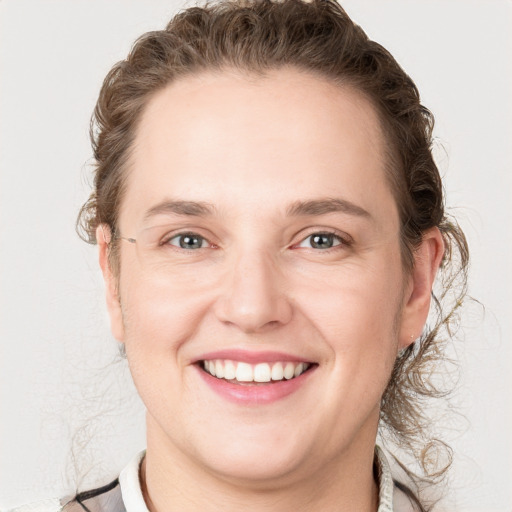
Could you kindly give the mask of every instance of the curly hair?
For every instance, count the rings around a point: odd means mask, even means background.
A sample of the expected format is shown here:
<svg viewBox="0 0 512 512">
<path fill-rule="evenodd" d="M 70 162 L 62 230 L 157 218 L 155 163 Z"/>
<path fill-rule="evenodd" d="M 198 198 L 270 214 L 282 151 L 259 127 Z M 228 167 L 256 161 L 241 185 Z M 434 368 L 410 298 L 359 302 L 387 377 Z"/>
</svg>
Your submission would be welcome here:
<svg viewBox="0 0 512 512">
<path fill-rule="evenodd" d="M 220 0 L 182 10 L 170 21 L 165 29 L 146 33 L 135 42 L 127 58 L 114 66 L 105 78 L 91 123 L 91 139 L 95 158 L 94 190 L 80 212 L 77 223 L 77 230 L 86 241 L 95 243 L 95 228 L 103 222 L 116 232 L 120 202 L 123 198 L 125 179 L 124 169 L 132 148 L 137 125 L 145 107 L 156 92 L 185 76 L 213 70 L 234 69 L 263 77 L 267 71 L 289 66 L 313 74 L 343 87 L 350 87 L 362 94 L 372 103 L 379 117 L 387 148 L 386 174 L 399 211 L 401 248 L 404 271 L 411 271 L 414 261 L 414 252 L 421 242 L 423 233 L 438 226 L 444 239 L 445 249 L 438 284 L 439 292 L 433 296 L 434 324 L 397 357 L 389 383 L 382 397 L 380 429 L 394 442 L 414 455 L 420 466 L 421 475 L 415 475 L 416 481 L 438 482 L 445 474 L 452 460 L 449 446 L 434 437 L 423 407 L 427 399 L 443 395 L 447 390 L 436 381 L 435 374 L 446 360 L 445 345 L 452 338 L 459 310 L 465 296 L 468 261 L 467 242 L 458 224 L 446 215 L 441 178 L 432 154 L 434 117 L 421 103 L 417 87 L 388 51 L 368 37 L 335 0 Z M 119 265 L 115 240 L 109 250 L 114 274 Z M 448 458 L 439 455 L 441 449 Z"/>
</svg>

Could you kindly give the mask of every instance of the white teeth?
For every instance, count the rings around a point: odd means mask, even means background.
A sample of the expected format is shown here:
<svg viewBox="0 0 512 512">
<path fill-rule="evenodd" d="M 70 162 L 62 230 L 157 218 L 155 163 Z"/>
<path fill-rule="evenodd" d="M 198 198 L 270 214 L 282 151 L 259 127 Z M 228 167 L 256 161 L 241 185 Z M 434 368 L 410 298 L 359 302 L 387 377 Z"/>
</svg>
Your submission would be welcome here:
<svg viewBox="0 0 512 512">
<path fill-rule="evenodd" d="M 232 380 L 236 378 L 236 369 L 235 364 L 231 361 L 226 361 L 224 367 L 224 378 L 227 380 Z"/>
<path fill-rule="evenodd" d="M 257 382 L 269 382 L 271 379 L 271 372 L 270 365 L 267 363 L 260 363 L 255 366 L 254 371 L 254 381 Z"/>
<path fill-rule="evenodd" d="M 223 378 L 224 376 L 224 366 L 220 360 L 217 360 L 215 363 L 215 376 L 219 378 Z"/>
<path fill-rule="evenodd" d="M 247 363 L 239 362 L 237 366 L 236 373 L 236 380 L 240 382 L 249 382 L 253 381 L 253 370 L 251 365 Z"/>
<path fill-rule="evenodd" d="M 307 363 L 280 362 L 272 363 L 260 363 L 253 365 L 243 362 L 239 362 L 228 360 L 216 359 L 218 360 L 207 360 L 203 361 L 203 368 L 214 377 L 227 380 L 235 380 L 241 382 L 256 382 L 263 383 L 273 381 L 289 380 L 299 376 L 311 366 Z"/>
<path fill-rule="evenodd" d="M 283 364 L 279 363 L 275 363 L 272 368 L 271 377 L 271 379 L 275 381 L 282 380 L 284 376 Z"/>
<path fill-rule="evenodd" d="M 295 366 L 293 363 L 289 362 L 290 363 L 286 363 L 286 365 L 284 368 L 284 375 L 285 379 L 289 380 L 294 377 L 295 371 Z"/>
</svg>

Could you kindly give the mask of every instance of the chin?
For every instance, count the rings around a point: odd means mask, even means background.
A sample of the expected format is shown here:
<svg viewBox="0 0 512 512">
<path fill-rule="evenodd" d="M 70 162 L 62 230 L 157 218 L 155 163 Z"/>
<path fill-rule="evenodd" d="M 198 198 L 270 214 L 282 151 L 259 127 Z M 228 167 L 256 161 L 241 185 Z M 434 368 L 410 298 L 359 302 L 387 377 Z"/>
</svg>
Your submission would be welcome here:
<svg viewBox="0 0 512 512">
<path fill-rule="evenodd" d="M 269 421 L 258 424 L 231 421 L 228 428 L 221 422 L 209 422 L 197 430 L 189 436 L 186 446 L 181 447 L 209 472 L 229 481 L 245 481 L 246 486 L 251 482 L 257 486 L 269 487 L 269 484 L 280 482 L 281 486 L 283 481 L 302 471 L 313 450 L 314 439 L 308 440 L 308 435 L 303 426 L 292 430 L 289 423 L 285 421 L 278 424 Z"/>
<path fill-rule="evenodd" d="M 207 457 L 204 463 L 209 467 L 210 471 L 227 480 L 241 482 L 259 488 L 279 487 L 283 485 L 283 480 L 293 479 L 293 475 L 302 472 L 306 458 L 303 454 L 296 451 L 285 450 L 263 444 L 250 446 L 244 446 L 237 443 L 237 446 L 230 446 L 228 450 L 220 450 L 215 457 Z"/>
</svg>

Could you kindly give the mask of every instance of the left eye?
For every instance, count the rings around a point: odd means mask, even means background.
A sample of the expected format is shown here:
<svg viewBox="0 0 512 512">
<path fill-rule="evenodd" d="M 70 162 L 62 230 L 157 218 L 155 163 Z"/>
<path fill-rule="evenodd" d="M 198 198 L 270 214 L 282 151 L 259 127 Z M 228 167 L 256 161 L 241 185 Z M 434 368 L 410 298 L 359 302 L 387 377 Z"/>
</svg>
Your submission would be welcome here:
<svg viewBox="0 0 512 512">
<path fill-rule="evenodd" d="M 318 249 L 329 249 L 335 246 L 341 245 L 343 241 L 340 237 L 332 233 L 314 233 L 303 240 L 297 247 L 302 247 Z"/>
<path fill-rule="evenodd" d="M 197 234 L 193 233 L 183 233 L 173 237 L 169 239 L 166 243 L 183 249 L 192 250 L 208 247 L 209 243 L 205 238 Z"/>
</svg>

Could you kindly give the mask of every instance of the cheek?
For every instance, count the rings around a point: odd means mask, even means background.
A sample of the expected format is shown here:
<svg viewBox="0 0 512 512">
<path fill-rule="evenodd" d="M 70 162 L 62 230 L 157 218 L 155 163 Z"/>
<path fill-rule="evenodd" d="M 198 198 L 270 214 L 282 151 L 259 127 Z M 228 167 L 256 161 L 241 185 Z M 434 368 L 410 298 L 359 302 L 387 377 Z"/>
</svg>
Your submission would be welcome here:
<svg viewBox="0 0 512 512">
<path fill-rule="evenodd" d="M 186 366 L 183 361 L 181 347 L 193 336 L 197 323 L 196 319 L 197 303 L 193 304 L 189 294 L 160 282 L 151 282 L 140 275 L 126 283 L 122 296 L 126 354 L 133 380 L 139 394 L 149 411 L 172 425 L 172 411 L 181 406 L 181 397 L 186 395 L 183 387 L 185 382 L 184 373 Z"/>
<path fill-rule="evenodd" d="M 127 357 L 134 362 L 146 360 L 153 356 L 163 356 L 167 359 L 176 359 L 178 349 L 183 342 L 191 336 L 197 323 L 196 316 L 199 309 L 204 309 L 201 303 L 202 294 L 190 293 L 198 285 L 190 280 L 173 280 L 169 282 L 164 279 L 149 275 L 143 271 L 136 260 L 127 258 L 121 271 L 120 288 Z"/>
<path fill-rule="evenodd" d="M 150 345 L 156 347 L 160 345 L 162 349 L 171 348 L 187 339 L 195 329 L 197 312 L 204 309 L 201 297 L 174 286 L 170 286 L 163 283 L 148 283 L 141 279 L 131 283 L 123 295 L 123 314 L 126 333 L 128 338 L 127 343 Z"/>
<path fill-rule="evenodd" d="M 325 364 L 332 365 L 338 389 L 353 388 L 354 392 L 360 395 L 370 391 L 375 400 L 379 400 L 379 393 L 384 390 L 392 370 L 398 348 L 398 327 L 403 296 L 402 289 L 404 279 L 399 254 L 392 257 L 377 259 L 370 265 L 350 265 L 337 272 L 330 272 L 328 278 L 304 288 L 301 301 L 303 311 L 328 346 Z M 387 264 L 379 263 L 386 260 Z"/>
<path fill-rule="evenodd" d="M 401 306 L 403 276 L 399 261 L 395 258 L 382 261 L 396 261 L 395 265 L 383 264 L 377 261 L 370 265 L 353 264 L 326 273 L 323 279 L 307 282 L 302 291 L 303 311 L 309 311 L 309 315 L 319 326 L 324 325 L 327 329 L 334 328 L 354 330 L 362 334 L 366 332 L 387 332 L 392 327 L 396 327 L 396 318 Z"/>
</svg>

